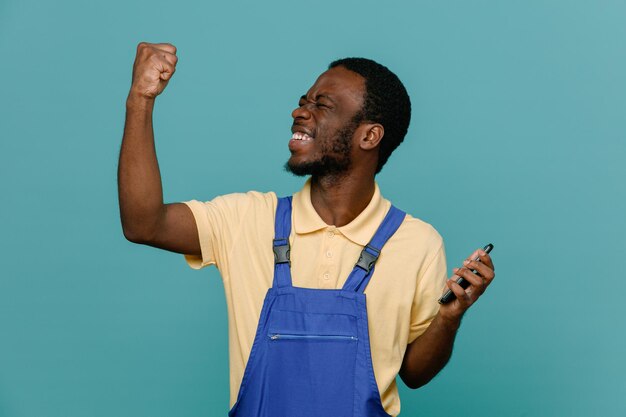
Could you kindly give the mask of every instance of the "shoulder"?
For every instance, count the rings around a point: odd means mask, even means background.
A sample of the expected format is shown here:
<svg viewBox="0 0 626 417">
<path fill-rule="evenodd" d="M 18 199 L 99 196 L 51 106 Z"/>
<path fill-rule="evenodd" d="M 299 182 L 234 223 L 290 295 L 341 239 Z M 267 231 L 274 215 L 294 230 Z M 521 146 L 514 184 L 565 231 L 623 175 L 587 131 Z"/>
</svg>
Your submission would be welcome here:
<svg viewBox="0 0 626 417">
<path fill-rule="evenodd" d="M 269 192 L 249 191 L 247 192 L 239 192 L 221 195 L 216 197 L 211 201 L 219 204 L 236 205 L 258 205 L 262 206 L 275 204 L 277 199 L 275 192 Z"/>
<path fill-rule="evenodd" d="M 421 269 L 429 264 L 436 258 L 442 255 L 444 251 L 443 238 L 435 228 L 429 223 L 407 213 L 402 223 L 390 240 L 393 248 L 406 257 L 407 262 L 417 262 Z"/>
<path fill-rule="evenodd" d="M 439 248 L 443 243 L 443 239 L 433 225 L 411 215 L 408 212 L 400 228 L 405 234 L 406 232 L 408 238 L 418 239 L 429 246 Z"/>
<path fill-rule="evenodd" d="M 399 243 L 402 247 L 402 252 L 415 254 L 421 253 L 420 259 L 424 257 L 428 258 L 432 256 L 441 249 L 443 245 L 443 241 L 442 237 L 433 225 L 411 214 L 406 210 L 380 195 L 382 206 L 387 208 L 393 206 L 407 213 L 400 226 L 391 239 Z"/>
<path fill-rule="evenodd" d="M 257 222 L 261 219 L 265 222 L 273 221 L 273 218 L 277 202 L 276 194 L 273 192 L 266 192 L 250 191 L 243 193 L 231 193 L 218 196 L 208 201 L 201 201 L 193 200 L 185 202 L 191 210 L 195 218 L 199 229 L 207 228 L 214 230 L 223 226 L 234 227 L 239 227 L 250 222 Z"/>
<path fill-rule="evenodd" d="M 277 198 L 275 192 L 270 192 L 248 191 L 248 192 L 224 194 L 216 197 L 209 201 L 203 203 L 206 209 L 211 210 L 215 210 L 229 212 L 237 212 L 242 213 L 251 210 L 275 210 Z"/>
</svg>

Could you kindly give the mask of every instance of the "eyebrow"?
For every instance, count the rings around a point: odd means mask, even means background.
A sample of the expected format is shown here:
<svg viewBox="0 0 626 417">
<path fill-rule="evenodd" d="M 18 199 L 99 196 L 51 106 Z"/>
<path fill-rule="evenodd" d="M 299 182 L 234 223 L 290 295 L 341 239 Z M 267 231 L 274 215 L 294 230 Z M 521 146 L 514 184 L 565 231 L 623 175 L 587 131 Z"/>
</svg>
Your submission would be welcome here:
<svg viewBox="0 0 626 417">
<path fill-rule="evenodd" d="M 320 100 L 318 99 L 322 98 L 326 99 L 334 103 L 336 102 L 329 96 L 325 94 L 318 94 L 315 98 L 316 100 Z M 305 100 L 306 102 L 307 98 L 306 95 L 302 95 L 300 98 L 300 100 Z"/>
</svg>

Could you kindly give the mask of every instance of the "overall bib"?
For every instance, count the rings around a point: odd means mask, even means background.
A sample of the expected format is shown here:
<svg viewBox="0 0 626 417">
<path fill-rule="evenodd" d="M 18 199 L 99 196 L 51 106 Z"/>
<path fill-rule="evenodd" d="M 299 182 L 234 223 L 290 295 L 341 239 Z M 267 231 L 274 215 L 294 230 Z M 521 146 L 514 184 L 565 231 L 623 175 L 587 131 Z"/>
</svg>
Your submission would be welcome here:
<svg viewBox="0 0 626 417">
<path fill-rule="evenodd" d="M 382 405 L 372 365 L 368 328 L 365 289 L 372 275 L 375 263 L 383 246 L 403 222 L 405 213 L 392 206 L 371 241 L 365 248 L 342 289 L 338 290 L 302 288 L 292 286 L 289 259 L 289 237 L 291 229 L 291 197 L 279 198 L 276 214 L 274 247 L 275 263 L 273 285 L 266 294 L 252 348 L 235 404 L 229 413 L 229 417 L 389 417 Z"/>
</svg>

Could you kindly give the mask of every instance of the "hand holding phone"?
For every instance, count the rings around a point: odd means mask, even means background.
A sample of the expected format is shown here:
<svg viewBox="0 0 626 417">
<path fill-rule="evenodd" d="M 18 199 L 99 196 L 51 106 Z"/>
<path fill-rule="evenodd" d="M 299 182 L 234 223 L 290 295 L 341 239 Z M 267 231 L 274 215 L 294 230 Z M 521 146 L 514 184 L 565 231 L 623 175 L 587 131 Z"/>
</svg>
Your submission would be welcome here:
<svg viewBox="0 0 626 417">
<path fill-rule="evenodd" d="M 438 300 L 439 304 L 446 304 L 456 299 L 455 295 L 449 288 L 448 291 Z M 465 290 L 471 284 L 467 280 L 460 276 L 456 282 Z M 489 243 L 483 249 L 486 253 L 490 253 L 493 248 L 493 244 Z M 473 261 L 480 261 L 480 257 L 476 257 Z M 476 270 L 472 270 L 473 273 L 476 273 Z"/>
</svg>

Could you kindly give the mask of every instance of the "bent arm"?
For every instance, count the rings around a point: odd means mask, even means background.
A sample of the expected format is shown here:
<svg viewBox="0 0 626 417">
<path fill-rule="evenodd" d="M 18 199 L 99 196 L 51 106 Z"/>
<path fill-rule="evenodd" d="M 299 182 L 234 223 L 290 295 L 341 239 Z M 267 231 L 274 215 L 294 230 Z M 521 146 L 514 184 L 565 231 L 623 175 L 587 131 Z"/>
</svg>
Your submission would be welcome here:
<svg viewBox="0 0 626 417">
<path fill-rule="evenodd" d="M 161 179 L 155 148 L 152 123 L 154 100 L 149 100 L 138 97 L 133 97 L 131 92 L 126 105 L 126 120 L 118 167 L 118 187 L 121 221 L 124 234 L 129 241 L 149 245 L 176 252 L 200 256 L 200 248 L 196 226 L 191 211 L 184 203 L 164 204 Z"/>
<path fill-rule="evenodd" d="M 121 222 L 125 237 L 132 242 L 145 244 L 176 252 L 200 256 L 200 245 L 194 218 L 190 209 L 183 203 L 164 204 L 161 180 L 155 147 L 152 118 L 156 95 L 162 91 L 174 71 L 175 59 L 175 48 L 168 44 L 149 45 L 143 43 L 139 45 L 133 73 L 133 82 L 126 104 L 126 119 L 118 166 L 118 188 Z"/>
<path fill-rule="evenodd" d="M 449 303 L 441 305 L 439 311 L 425 332 L 407 346 L 399 374 L 406 385 L 410 388 L 416 389 L 426 384 L 441 371 L 451 357 L 454 341 L 463 316 L 468 309 L 477 301 L 491 283 L 495 276 L 493 263 L 489 255 L 482 250 L 477 250 L 465 260 L 463 268 L 455 268 L 453 278 L 447 281 L 447 287 L 455 294 L 456 299 Z M 463 289 L 455 280 L 462 275 L 470 284 L 467 289 Z M 474 260 L 478 256 L 480 261 Z M 476 273 L 471 272 L 476 269 Z"/>
</svg>

